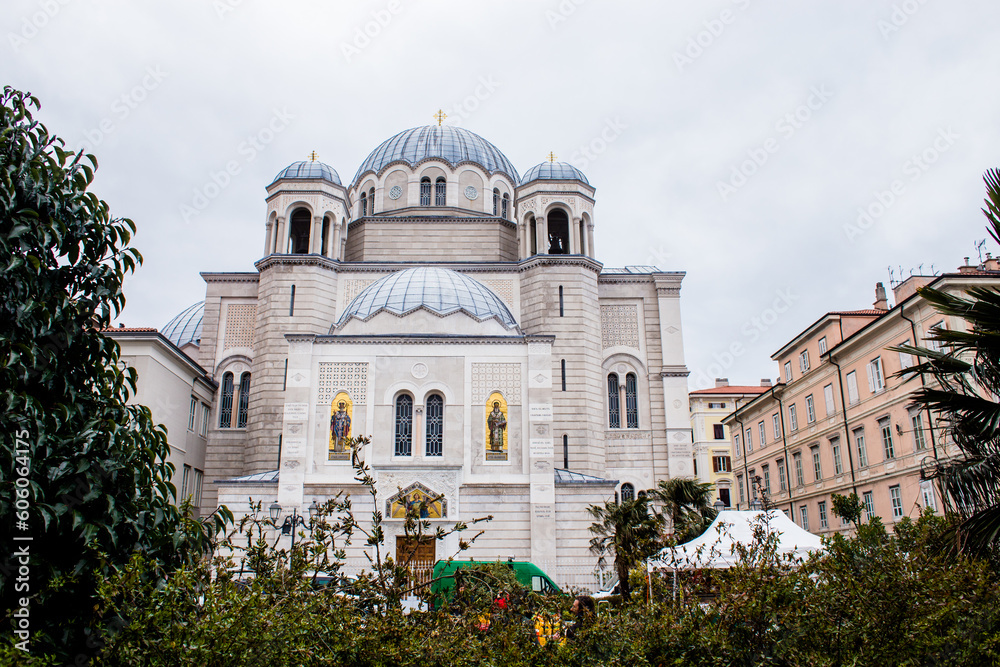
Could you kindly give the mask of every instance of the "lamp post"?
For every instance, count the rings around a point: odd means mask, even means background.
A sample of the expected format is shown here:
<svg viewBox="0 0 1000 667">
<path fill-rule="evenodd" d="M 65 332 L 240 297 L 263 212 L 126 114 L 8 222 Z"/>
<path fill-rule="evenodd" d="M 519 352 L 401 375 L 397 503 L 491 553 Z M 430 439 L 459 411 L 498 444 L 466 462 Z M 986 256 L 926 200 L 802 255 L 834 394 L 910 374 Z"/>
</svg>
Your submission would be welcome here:
<svg viewBox="0 0 1000 667">
<path fill-rule="evenodd" d="M 720 498 L 712 505 L 717 514 L 725 510 L 726 509 L 726 505 Z"/>
<path fill-rule="evenodd" d="M 750 503 L 751 510 L 759 511 L 760 510 L 768 511 L 774 508 L 770 501 L 768 491 L 762 486 L 762 479 L 759 475 L 755 475 L 752 479 L 753 497 Z"/>
<path fill-rule="evenodd" d="M 291 549 L 293 552 L 296 533 L 296 528 L 300 526 L 312 532 L 312 528 L 311 523 L 320 509 L 315 499 L 308 508 L 310 522 L 308 525 L 303 516 L 298 514 L 297 508 L 293 508 L 292 514 L 286 517 L 284 521 L 281 525 L 281 535 L 291 535 Z M 272 520 L 276 525 L 282 511 L 281 507 L 275 500 L 269 507 L 269 513 Z"/>
</svg>

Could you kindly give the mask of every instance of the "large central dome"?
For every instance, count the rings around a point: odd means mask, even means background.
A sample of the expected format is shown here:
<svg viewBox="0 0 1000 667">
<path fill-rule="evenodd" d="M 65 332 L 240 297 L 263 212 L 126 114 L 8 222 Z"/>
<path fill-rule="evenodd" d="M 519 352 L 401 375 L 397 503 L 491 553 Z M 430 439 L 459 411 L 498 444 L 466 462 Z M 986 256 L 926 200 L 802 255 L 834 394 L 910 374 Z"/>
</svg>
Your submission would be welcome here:
<svg viewBox="0 0 1000 667">
<path fill-rule="evenodd" d="M 405 130 L 388 139 L 372 152 L 362 164 L 355 177 L 355 183 L 364 174 L 371 171 L 377 173 L 392 162 L 401 161 L 413 166 L 428 158 L 440 158 L 455 166 L 462 162 L 472 162 L 482 167 L 490 174 L 502 172 L 512 179 L 515 184 L 519 182 L 518 173 L 506 156 L 493 144 L 473 132 L 458 127 L 430 125 Z"/>
<path fill-rule="evenodd" d="M 383 310 L 399 315 L 404 315 L 417 309 L 424 308 L 439 315 L 447 315 L 460 310 L 481 321 L 494 318 L 508 330 L 517 326 L 515 319 L 501 299 L 486 286 L 473 279 L 454 271 L 435 267 L 419 267 L 400 271 L 381 278 L 367 287 L 350 302 L 336 326 L 341 326 L 353 318 L 365 320 Z"/>
</svg>

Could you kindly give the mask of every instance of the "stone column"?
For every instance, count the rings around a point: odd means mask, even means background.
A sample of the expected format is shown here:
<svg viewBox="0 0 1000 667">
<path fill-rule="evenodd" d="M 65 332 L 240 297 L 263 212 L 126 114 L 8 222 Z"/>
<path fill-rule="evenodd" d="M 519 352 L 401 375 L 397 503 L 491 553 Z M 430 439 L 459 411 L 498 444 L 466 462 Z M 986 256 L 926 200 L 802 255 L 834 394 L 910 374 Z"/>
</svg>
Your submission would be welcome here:
<svg viewBox="0 0 1000 667">
<path fill-rule="evenodd" d="M 309 442 L 310 424 L 310 376 L 312 341 L 289 341 L 288 362 L 288 372 L 283 402 L 282 443 L 279 470 L 278 502 L 282 507 L 282 516 L 290 514 L 293 508 L 303 512 L 304 484 L 305 473 L 312 449 Z"/>
<path fill-rule="evenodd" d="M 275 222 L 270 220 L 266 223 L 266 235 L 264 252 L 264 256 L 270 255 L 272 251 L 271 251 L 273 240 L 272 241 L 274 230 Z"/>
<path fill-rule="evenodd" d="M 568 248 L 569 254 L 582 254 L 580 234 L 580 218 L 571 218 L 568 222 L 569 250 Z"/>
<path fill-rule="evenodd" d="M 275 221 L 274 248 L 272 252 L 276 254 L 285 254 L 287 249 L 287 237 L 285 216 L 278 216 Z"/>
<path fill-rule="evenodd" d="M 328 226 L 325 242 L 326 242 L 326 257 L 335 258 L 335 247 L 333 243 L 336 225 L 335 220 L 331 218 L 330 223 Z"/>
<path fill-rule="evenodd" d="M 314 216 L 312 221 L 309 244 L 309 254 L 319 254 L 321 249 L 322 226 L 323 216 Z"/>
<path fill-rule="evenodd" d="M 655 276 L 663 356 L 663 365 L 660 374 L 663 388 L 667 446 L 667 474 L 671 477 L 693 477 L 692 459 L 694 450 L 691 436 L 687 389 L 688 370 L 684 362 L 680 312 L 680 292 L 682 276 L 660 274 Z"/>
<path fill-rule="evenodd" d="M 555 480 L 552 393 L 552 358 L 550 342 L 530 342 L 528 346 L 528 411 L 529 431 L 527 435 L 530 492 L 531 562 L 536 563 L 554 564 L 556 557 L 556 535 Z"/>
<path fill-rule="evenodd" d="M 549 245 L 547 227 L 547 223 L 544 217 L 536 217 L 536 232 L 537 254 L 541 255 L 548 254 Z"/>
<path fill-rule="evenodd" d="M 588 224 L 587 226 L 588 242 L 587 240 L 588 251 L 588 255 L 595 258 L 594 231 L 594 224 Z"/>
</svg>

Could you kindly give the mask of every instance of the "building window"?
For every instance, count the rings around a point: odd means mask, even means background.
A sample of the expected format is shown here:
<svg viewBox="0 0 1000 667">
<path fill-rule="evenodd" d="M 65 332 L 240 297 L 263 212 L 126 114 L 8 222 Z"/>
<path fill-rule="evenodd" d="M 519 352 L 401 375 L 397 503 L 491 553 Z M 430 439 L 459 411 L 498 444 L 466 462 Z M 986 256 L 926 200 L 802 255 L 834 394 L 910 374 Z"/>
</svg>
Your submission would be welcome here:
<svg viewBox="0 0 1000 667">
<path fill-rule="evenodd" d="M 791 361 L 787 361 L 784 366 L 785 374 L 785 379 L 786 383 L 791 382 L 792 380 L 792 366 Z"/>
<path fill-rule="evenodd" d="M 200 428 L 198 433 L 203 437 L 207 435 L 209 420 L 210 409 L 209 405 L 202 403 L 202 416 Z"/>
<path fill-rule="evenodd" d="M 765 424 L 763 420 L 758 423 L 759 437 L 762 448 L 766 442 L 766 437 Z"/>
<path fill-rule="evenodd" d="M 822 355 L 827 352 L 827 340 L 825 336 L 819 339 L 818 341 L 819 353 Z"/>
<path fill-rule="evenodd" d="M 633 429 L 639 428 L 638 408 L 637 399 L 637 376 L 633 373 L 626 374 L 626 407 L 627 427 Z"/>
<path fill-rule="evenodd" d="M 770 478 L 769 465 L 765 463 L 762 467 L 763 488 L 766 493 L 770 494 L 771 492 Z"/>
<path fill-rule="evenodd" d="M 930 480 L 922 480 L 920 483 L 920 489 L 924 507 L 929 508 L 936 512 L 937 508 L 936 498 L 932 483 Z"/>
<path fill-rule="evenodd" d="M 773 432 L 775 440 L 779 439 L 781 437 L 780 418 L 779 413 L 774 413 L 772 416 L 772 420 Z"/>
<path fill-rule="evenodd" d="M 811 394 L 807 395 L 805 401 L 807 413 L 807 423 L 813 423 L 816 421 L 816 417 L 813 397 Z"/>
<path fill-rule="evenodd" d="M 787 483 L 785 467 L 785 463 L 784 459 L 778 459 L 776 462 L 778 472 L 779 484 L 779 491 L 786 491 L 787 487 Z"/>
<path fill-rule="evenodd" d="M 803 529 L 808 531 L 809 529 L 808 509 L 806 505 L 802 505 L 800 508 L 800 515 L 801 525 Z"/>
<path fill-rule="evenodd" d="M 804 486 L 804 474 L 801 453 L 793 453 L 793 462 L 796 478 L 796 483 L 798 487 Z"/>
<path fill-rule="evenodd" d="M 295 316 L 294 315 L 295 297 L 296 287 L 293 283 L 290 287 L 289 317 Z"/>
<path fill-rule="evenodd" d="M 401 394 L 396 398 L 395 413 L 395 437 L 394 456 L 411 456 L 412 452 L 412 430 L 413 408 L 413 400 L 408 394 Z"/>
<path fill-rule="evenodd" d="M 193 497 L 192 500 L 192 506 L 196 508 L 200 507 L 202 500 L 202 492 L 204 472 L 198 469 L 193 469 L 192 490 Z"/>
<path fill-rule="evenodd" d="M 564 316 L 564 288 L 561 284 L 559 287 L 559 316 L 562 317 Z"/>
<path fill-rule="evenodd" d="M 241 376 L 239 390 L 239 396 L 236 428 L 245 428 L 247 424 L 251 374 L 245 371 Z"/>
<path fill-rule="evenodd" d="M 741 457 L 743 456 L 743 452 L 740 438 L 739 434 L 734 434 L 734 447 L 736 454 L 736 456 Z"/>
<path fill-rule="evenodd" d="M 723 455 L 713 456 L 713 472 L 717 473 L 724 472 L 731 472 L 731 460 L 729 456 Z"/>
<path fill-rule="evenodd" d="M 804 350 L 799 354 L 800 365 L 800 369 L 803 373 L 807 372 L 810 368 L 808 350 Z"/>
<path fill-rule="evenodd" d="M 619 386 L 618 376 L 613 373 L 608 375 L 608 393 L 609 415 L 609 428 L 620 428 L 620 409 Z"/>
<path fill-rule="evenodd" d="M 792 432 L 796 431 L 798 429 L 796 405 L 790 405 L 788 409 L 789 411 L 789 418 L 790 428 Z"/>
<path fill-rule="evenodd" d="M 566 392 L 566 360 L 562 358 L 561 363 L 561 391 Z"/>
<path fill-rule="evenodd" d="M 892 429 L 890 419 L 886 417 L 878 420 L 878 424 L 880 431 L 884 449 L 884 455 L 886 460 L 890 460 L 895 458 L 894 453 L 894 449 L 892 437 Z"/>
<path fill-rule="evenodd" d="M 822 472 L 820 450 L 819 446 L 817 445 L 810 448 L 811 452 L 814 469 L 814 479 L 817 483 L 822 480 Z"/>
<path fill-rule="evenodd" d="M 435 206 L 446 206 L 446 182 L 444 178 L 438 178 L 435 183 Z"/>
<path fill-rule="evenodd" d="M 510 194 L 504 193 L 502 199 L 502 218 L 506 220 L 509 219 L 509 204 L 510 200 L 509 195 Z"/>
<path fill-rule="evenodd" d="M 900 485 L 894 485 L 889 487 L 892 510 L 892 515 L 894 520 L 900 519 L 904 516 Z"/>
<path fill-rule="evenodd" d="M 622 483 L 620 490 L 620 495 L 622 502 L 631 501 L 635 499 L 635 490 L 633 485 L 629 483 Z"/>
<path fill-rule="evenodd" d="M 191 466 L 185 464 L 183 467 L 181 487 L 179 497 L 180 502 L 186 500 L 190 494 L 190 479 L 192 470 Z"/>
<path fill-rule="evenodd" d="M 826 501 L 820 501 L 818 504 L 819 524 L 821 529 L 826 529 L 829 527 L 828 522 L 828 518 L 826 505 Z"/>
<path fill-rule="evenodd" d="M 725 508 L 729 508 L 731 506 L 730 495 L 730 488 L 718 488 L 719 499 L 724 503 Z"/>
<path fill-rule="evenodd" d="M 916 411 L 911 414 L 911 422 L 913 429 L 915 451 L 925 450 L 927 447 L 925 435 L 922 422 L 922 414 L 918 411 Z"/>
<path fill-rule="evenodd" d="M 745 503 L 745 492 L 743 482 L 743 476 L 738 474 L 737 481 L 739 500 L 740 504 Z"/>
<path fill-rule="evenodd" d="M 564 434 L 562 439 L 563 449 L 564 469 L 569 470 L 569 456 L 568 435 Z"/>
<path fill-rule="evenodd" d="M 858 459 L 859 467 L 868 467 L 868 462 L 864 431 L 863 427 L 859 427 L 853 431 Z"/>
<path fill-rule="evenodd" d="M 850 405 L 853 405 L 859 402 L 859 394 L 856 373 L 855 371 L 851 371 L 846 376 L 848 395 L 848 400 Z"/>
<path fill-rule="evenodd" d="M 943 345 L 937 340 L 932 338 L 937 334 L 939 330 L 944 329 L 944 321 L 942 320 L 933 325 L 928 331 L 927 335 L 925 338 L 927 348 L 935 351 L 940 351 Z"/>
<path fill-rule="evenodd" d="M 839 476 L 843 474 L 843 468 L 841 450 L 839 438 L 834 438 L 830 440 L 835 470 L 835 475 Z"/>
<path fill-rule="evenodd" d="M 221 396 L 220 397 L 220 415 L 219 428 L 231 428 L 234 391 L 234 377 L 232 372 L 226 372 L 223 376 Z"/>
<path fill-rule="evenodd" d="M 309 254 L 309 248 L 311 221 L 311 215 L 308 210 L 301 208 L 295 210 L 292 214 L 289 226 L 289 246 L 288 251 L 293 254 Z"/>
<path fill-rule="evenodd" d="M 900 369 L 906 369 L 913 365 L 913 356 L 908 353 L 900 351 L 898 354 L 899 356 Z M 911 340 L 907 339 L 901 343 L 901 346 L 909 346 Z"/>
<path fill-rule="evenodd" d="M 869 522 L 875 515 L 873 494 L 870 490 L 863 493 L 863 506 L 866 514 L 866 518 Z"/>
<path fill-rule="evenodd" d="M 442 456 L 443 450 L 443 412 L 444 400 L 439 394 L 432 394 L 427 398 L 426 411 L 426 456 Z"/>
<path fill-rule="evenodd" d="M 713 431 L 714 439 L 719 440 L 725 440 L 724 426 L 721 424 L 713 424 Z"/>
<path fill-rule="evenodd" d="M 498 189 L 494 187 L 493 194 L 493 215 L 495 218 L 498 214 L 500 198 L 500 194 Z"/>
<path fill-rule="evenodd" d="M 824 397 L 826 413 L 828 417 L 834 414 L 835 410 L 834 396 L 833 391 L 832 383 L 824 386 Z"/>
<path fill-rule="evenodd" d="M 375 215 L 375 190 L 373 186 L 369 191 L 369 215 Z"/>
<path fill-rule="evenodd" d="M 880 356 L 870 361 L 867 367 L 869 386 L 871 393 L 877 393 L 882 391 L 885 386 L 882 364 Z"/>
<path fill-rule="evenodd" d="M 753 451 L 752 438 L 752 432 L 750 428 L 746 428 L 744 433 L 746 450 L 749 453 Z"/>
<path fill-rule="evenodd" d="M 368 215 L 368 209 L 367 205 L 368 201 L 366 192 L 362 192 L 360 196 L 359 209 L 360 217 L 364 217 Z"/>
<path fill-rule="evenodd" d="M 431 203 L 431 182 L 429 178 L 422 178 L 420 182 L 420 206 L 429 207 Z"/>
<path fill-rule="evenodd" d="M 715 403 L 711 402 L 709 403 L 708 404 L 708 408 L 711 409 L 726 409 L 726 403 Z"/>
<path fill-rule="evenodd" d="M 198 403 L 197 397 L 192 396 L 190 399 L 190 403 L 188 425 L 188 430 L 193 431 L 195 426 L 196 410 Z"/>
</svg>

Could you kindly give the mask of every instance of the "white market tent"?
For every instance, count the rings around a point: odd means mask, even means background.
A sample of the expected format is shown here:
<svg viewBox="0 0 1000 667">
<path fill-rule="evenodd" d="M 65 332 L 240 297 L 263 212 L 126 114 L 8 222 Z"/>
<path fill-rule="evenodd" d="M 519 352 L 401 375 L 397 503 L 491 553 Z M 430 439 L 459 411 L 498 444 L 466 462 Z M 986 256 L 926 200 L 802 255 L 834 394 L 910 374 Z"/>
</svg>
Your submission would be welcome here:
<svg viewBox="0 0 1000 667">
<path fill-rule="evenodd" d="M 788 557 L 807 558 L 810 552 L 818 552 L 823 550 L 821 538 L 801 528 L 779 510 L 755 511 L 723 510 L 716 518 L 706 531 L 698 538 L 676 547 L 665 549 L 649 561 L 650 570 L 665 567 L 674 569 L 727 568 L 737 564 L 740 557 L 735 545 L 751 546 L 754 539 L 754 527 L 759 525 L 769 534 L 778 534 L 777 554 L 784 559 Z"/>
</svg>

